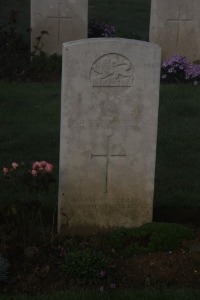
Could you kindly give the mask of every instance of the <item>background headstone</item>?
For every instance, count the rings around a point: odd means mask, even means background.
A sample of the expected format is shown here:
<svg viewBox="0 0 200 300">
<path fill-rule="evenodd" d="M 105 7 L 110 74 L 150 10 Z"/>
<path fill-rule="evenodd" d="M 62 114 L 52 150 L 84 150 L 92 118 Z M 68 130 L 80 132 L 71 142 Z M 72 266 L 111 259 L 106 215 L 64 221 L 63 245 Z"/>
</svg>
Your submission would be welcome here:
<svg viewBox="0 0 200 300">
<path fill-rule="evenodd" d="M 200 59 L 200 37 L 199 33 L 200 27 L 200 0 L 151 0 L 151 7 L 150 32 L 149 40 L 160 45 L 162 50 L 162 59 L 165 59 L 176 54 L 186 56 L 188 60 L 193 61 Z"/>
<path fill-rule="evenodd" d="M 88 14 L 88 0 L 31 0 L 31 47 L 33 51 L 36 43 L 36 38 L 39 36 L 41 31 L 47 31 L 50 35 L 44 35 L 43 42 L 43 46 L 42 50 L 47 53 L 50 54 L 56 53 L 61 54 L 62 52 L 62 43 L 83 38 L 87 38 Z"/>
<path fill-rule="evenodd" d="M 128 227 L 137 226 L 152 221 L 155 159 L 156 151 L 157 122 L 159 95 L 160 61 L 160 47 L 151 43 L 115 38 L 99 38 L 65 43 L 63 47 L 62 95 L 61 114 L 59 193 L 58 229 L 67 224 L 71 230 L 80 232 L 102 227 L 106 228 L 123 226 Z"/>
</svg>

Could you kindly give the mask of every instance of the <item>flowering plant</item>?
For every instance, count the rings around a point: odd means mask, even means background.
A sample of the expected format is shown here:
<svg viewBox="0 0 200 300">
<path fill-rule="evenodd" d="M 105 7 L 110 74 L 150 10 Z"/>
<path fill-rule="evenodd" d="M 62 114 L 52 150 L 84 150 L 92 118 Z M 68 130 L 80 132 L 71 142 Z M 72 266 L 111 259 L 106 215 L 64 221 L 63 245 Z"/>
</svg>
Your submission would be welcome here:
<svg viewBox="0 0 200 300">
<path fill-rule="evenodd" d="M 161 66 L 161 81 L 169 83 L 184 82 L 192 82 L 193 86 L 199 84 L 200 80 L 200 66 L 199 64 L 191 63 L 186 59 L 186 57 L 178 55 L 175 55 L 163 61 L 162 65 Z"/>
<path fill-rule="evenodd" d="M 23 240 L 23 244 L 31 243 L 33 235 L 33 230 L 35 230 L 38 224 L 42 227 L 41 231 L 44 239 L 45 237 L 42 221 L 42 214 L 41 216 L 42 208 L 43 192 L 47 193 L 49 190 L 50 184 L 55 181 L 52 175 L 53 170 L 53 166 L 51 163 L 44 161 L 36 161 L 27 166 L 24 162 L 20 163 L 14 162 L 9 166 L 3 166 L 3 176 L 6 194 L 5 201 L 0 201 L 0 212 L 3 216 L 7 224 L 15 229 Z M 38 234 L 36 234 L 37 238 Z"/>
<path fill-rule="evenodd" d="M 18 163 L 14 162 L 11 164 L 11 168 L 7 167 L 3 167 L 3 176 L 11 180 L 12 183 L 15 187 L 16 188 L 23 183 L 25 184 L 29 191 L 31 191 L 35 189 L 36 191 L 40 191 L 44 190 L 48 191 L 50 182 L 54 181 L 52 177 L 53 166 L 51 163 L 44 161 L 35 161 L 32 165 L 27 171 L 23 162 L 22 163 Z"/>
<path fill-rule="evenodd" d="M 92 21 L 89 23 L 88 32 L 88 36 L 89 38 L 102 37 L 112 37 L 116 36 L 116 29 L 113 25 L 109 25 L 104 23 L 98 23 L 94 21 Z"/>
<path fill-rule="evenodd" d="M 200 64 L 194 64 L 188 63 L 188 64 L 185 71 L 185 79 L 188 81 L 192 82 L 193 85 L 198 85 L 200 82 Z"/>
</svg>

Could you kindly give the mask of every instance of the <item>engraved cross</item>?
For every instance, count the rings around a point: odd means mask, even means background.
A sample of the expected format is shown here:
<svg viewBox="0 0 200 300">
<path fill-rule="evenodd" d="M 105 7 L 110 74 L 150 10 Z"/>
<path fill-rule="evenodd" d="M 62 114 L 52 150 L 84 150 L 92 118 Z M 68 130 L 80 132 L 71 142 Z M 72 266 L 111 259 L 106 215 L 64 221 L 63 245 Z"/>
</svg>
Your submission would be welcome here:
<svg viewBox="0 0 200 300">
<path fill-rule="evenodd" d="M 106 153 L 104 154 L 91 154 L 91 159 L 93 159 L 93 157 L 106 157 L 106 168 L 105 179 L 106 183 L 105 188 L 105 193 L 109 192 L 108 191 L 108 173 L 109 169 L 110 159 L 114 157 L 126 157 L 126 154 L 111 154 L 110 151 L 110 140 L 111 136 L 108 136 L 107 138 Z"/>
<path fill-rule="evenodd" d="M 61 14 L 61 10 L 62 0 L 59 0 L 57 4 L 58 4 L 57 16 L 47 16 L 47 19 L 56 20 L 57 20 L 57 25 L 58 33 L 57 43 L 59 46 L 60 42 L 60 35 L 61 27 L 61 23 L 63 19 L 70 19 L 73 17 L 71 16 L 62 16 Z"/>
<path fill-rule="evenodd" d="M 179 48 L 180 38 L 180 28 L 182 23 L 185 22 L 191 22 L 194 20 L 187 18 L 189 19 L 183 18 L 181 18 L 181 12 L 183 5 L 180 5 L 179 8 L 178 17 L 174 19 L 167 19 L 168 22 L 173 22 L 177 23 L 178 26 L 176 40 L 176 47 Z"/>
</svg>

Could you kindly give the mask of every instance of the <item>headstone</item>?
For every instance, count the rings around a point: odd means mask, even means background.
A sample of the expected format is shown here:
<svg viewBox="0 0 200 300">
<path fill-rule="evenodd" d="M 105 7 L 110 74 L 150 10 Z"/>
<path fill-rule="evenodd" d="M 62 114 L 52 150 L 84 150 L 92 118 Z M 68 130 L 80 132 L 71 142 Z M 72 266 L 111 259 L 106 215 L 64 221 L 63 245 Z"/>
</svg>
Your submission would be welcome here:
<svg viewBox="0 0 200 300">
<path fill-rule="evenodd" d="M 61 54 L 62 52 L 62 43 L 69 41 L 85 38 L 87 38 L 88 14 L 88 0 L 31 0 L 31 47 L 33 52 L 35 46 L 37 42 L 36 38 L 40 35 L 41 31 L 47 31 L 49 35 L 44 35 L 42 42 L 43 46 L 42 51 L 43 51 L 50 55 L 54 53 Z"/>
<path fill-rule="evenodd" d="M 60 150 L 59 199 L 58 229 L 65 228 L 79 232 L 89 232 L 98 229 L 106 229 L 123 226 L 128 227 L 137 226 L 152 221 L 155 159 L 156 151 L 157 121 L 159 97 L 160 57 L 160 47 L 151 43 L 117 38 L 98 38 L 65 43 L 63 47 L 61 123 Z"/>
<path fill-rule="evenodd" d="M 188 60 L 193 61 L 200 59 L 200 37 L 199 33 L 200 27 L 200 0 L 151 0 L 151 12 L 150 29 L 150 33 L 149 40 L 160 45 L 162 50 L 162 59 L 165 59 L 177 54 L 184 56 L 186 56 Z"/>
</svg>

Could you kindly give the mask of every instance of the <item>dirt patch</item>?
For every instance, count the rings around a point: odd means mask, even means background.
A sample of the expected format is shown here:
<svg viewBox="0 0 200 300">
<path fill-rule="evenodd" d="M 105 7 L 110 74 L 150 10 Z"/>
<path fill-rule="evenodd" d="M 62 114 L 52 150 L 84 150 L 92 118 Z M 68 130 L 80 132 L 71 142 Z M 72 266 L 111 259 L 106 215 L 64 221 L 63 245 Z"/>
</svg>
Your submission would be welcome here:
<svg viewBox="0 0 200 300">
<path fill-rule="evenodd" d="M 58 241 L 52 243 L 47 246 L 33 246 L 25 248 L 15 244 L 14 239 L 12 244 L 7 243 L 1 239 L 0 252 L 9 262 L 9 278 L 7 282 L 0 285 L 0 293 L 11 294 L 27 293 L 25 294 L 48 293 L 55 291 L 72 290 L 80 288 L 86 289 L 90 288 L 100 289 L 103 285 L 104 289 L 109 289 L 111 286 L 115 288 L 125 289 L 133 287 L 139 287 L 150 286 L 154 287 L 169 286 L 198 288 L 200 285 L 200 230 L 194 227 L 195 239 L 191 240 L 184 240 L 180 248 L 171 251 L 167 251 L 142 254 L 138 254 L 128 258 L 124 257 L 114 249 L 108 247 L 104 241 L 101 234 L 86 237 L 74 236 L 62 238 L 62 249 Z M 65 251 L 64 253 L 63 248 L 66 250 L 73 245 L 80 250 L 92 246 L 101 251 L 111 258 L 105 269 L 105 275 L 96 282 L 90 283 L 78 280 L 71 280 L 63 270 Z"/>
</svg>

